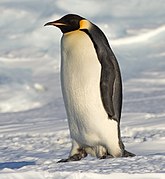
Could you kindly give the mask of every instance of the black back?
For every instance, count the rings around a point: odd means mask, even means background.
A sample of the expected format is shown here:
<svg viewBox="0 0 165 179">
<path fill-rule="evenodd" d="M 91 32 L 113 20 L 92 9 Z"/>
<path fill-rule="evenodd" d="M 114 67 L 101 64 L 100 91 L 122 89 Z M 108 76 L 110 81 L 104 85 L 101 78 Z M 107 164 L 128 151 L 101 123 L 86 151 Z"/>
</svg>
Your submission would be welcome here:
<svg viewBox="0 0 165 179">
<path fill-rule="evenodd" d="M 101 72 L 100 87 L 101 96 L 103 104 L 104 107 L 107 113 L 109 118 L 112 119 L 117 120 L 115 121 L 120 122 L 121 113 L 122 105 L 122 83 L 120 71 L 118 63 L 116 58 L 111 48 L 105 35 L 104 34 L 96 25 L 92 24 L 92 26 L 90 30 L 86 29 L 80 29 L 83 31 L 87 34 L 88 34 L 92 41 L 94 45 L 99 61 L 101 64 L 102 68 Z"/>
</svg>

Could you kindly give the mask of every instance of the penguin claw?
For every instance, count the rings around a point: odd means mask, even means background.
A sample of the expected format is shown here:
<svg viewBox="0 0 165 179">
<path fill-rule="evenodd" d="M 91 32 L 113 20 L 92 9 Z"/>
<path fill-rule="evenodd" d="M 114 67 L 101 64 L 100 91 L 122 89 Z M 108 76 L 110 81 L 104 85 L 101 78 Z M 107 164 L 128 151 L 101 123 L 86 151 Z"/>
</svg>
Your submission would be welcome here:
<svg viewBox="0 0 165 179">
<path fill-rule="evenodd" d="M 57 162 L 57 163 L 61 163 L 68 162 L 68 159 L 62 159 L 58 161 Z"/>
<path fill-rule="evenodd" d="M 57 162 L 58 163 L 68 162 L 77 161 L 81 160 L 81 159 L 86 157 L 88 155 L 85 153 L 80 153 L 82 152 L 79 153 L 74 155 L 69 157 L 70 158 L 64 159 L 62 159 Z"/>
</svg>

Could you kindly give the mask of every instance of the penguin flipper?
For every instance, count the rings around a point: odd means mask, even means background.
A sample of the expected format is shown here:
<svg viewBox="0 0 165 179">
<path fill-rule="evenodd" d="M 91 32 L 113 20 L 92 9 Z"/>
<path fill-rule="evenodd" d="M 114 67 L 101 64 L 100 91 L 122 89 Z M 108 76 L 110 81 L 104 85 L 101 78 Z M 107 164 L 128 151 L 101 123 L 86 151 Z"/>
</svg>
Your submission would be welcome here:
<svg viewBox="0 0 165 179">
<path fill-rule="evenodd" d="M 98 59 L 101 65 L 101 72 L 100 87 L 100 91 L 103 105 L 108 115 L 109 119 L 113 119 L 117 121 L 118 122 L 120 122 L 121 113 L 122 101 L 122 85 L 120 71 L 118 63 L 116 58 L 110 46 L 106 37 L 102 31 L 101 32 L 100 28 L 93 24 L 90 30 L 85 29 L 81 29 L 81 31 L 83 31 L 89 36 L 92 41 L 98 57 Z"/>
<path fill-rule="evenodd" d="M 111 119 L 114 118 L 115 114 L 113 102 L 113 93 L 114 87 L 115 75 L 113 67 L 113 64 L 109 65 L 102 65 L 101 77 L 100 84 L 100 89 L 102 102 L 105 109 L 107 113 L 109 118 Z"/>
</svg>

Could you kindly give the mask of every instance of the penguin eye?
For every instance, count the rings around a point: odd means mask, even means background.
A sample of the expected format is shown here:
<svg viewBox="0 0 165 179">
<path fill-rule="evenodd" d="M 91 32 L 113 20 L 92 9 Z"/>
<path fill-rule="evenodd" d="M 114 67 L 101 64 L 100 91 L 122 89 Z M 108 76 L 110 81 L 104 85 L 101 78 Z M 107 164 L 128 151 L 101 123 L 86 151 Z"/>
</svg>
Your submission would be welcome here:
<svg viewBox="0 0 165 179">
<path fill-rule="evenodd" d="M 78 23 L 75 19 L 71 19 L 69 23 L 69 24 L 73 26 L 77 26 L 78 24 Z"/>
<path fill-rule="evenodd" d="M 79 28 L 79 22 L 78 21 L 74 19 L 70 19 L 68 23 L 67 24 L 69 32 L 70 31 L 74 30 L 78 30 Z"/>
</svg>

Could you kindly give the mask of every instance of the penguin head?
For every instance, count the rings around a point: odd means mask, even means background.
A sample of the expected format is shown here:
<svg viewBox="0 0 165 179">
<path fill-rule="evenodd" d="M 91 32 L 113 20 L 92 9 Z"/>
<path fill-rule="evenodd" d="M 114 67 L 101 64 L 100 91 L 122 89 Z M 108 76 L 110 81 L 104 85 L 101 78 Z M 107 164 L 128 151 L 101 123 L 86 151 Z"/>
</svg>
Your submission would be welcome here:
<svg viewBox="0 0 165 179">
<path fill-rule="evenodd" d="M 62 32 L 62 33 L 66 33 L 77 30 L 82 29 L 88 29 L 90 25 L 90 22 L 84 18 L 78 15 L 74 14 L 68 14 L 64 16 L 58 20 L 46 23 L 44 26 L 51 25 L 58 27 Z"/>
</svg>

